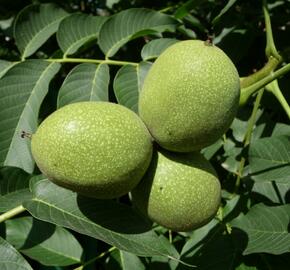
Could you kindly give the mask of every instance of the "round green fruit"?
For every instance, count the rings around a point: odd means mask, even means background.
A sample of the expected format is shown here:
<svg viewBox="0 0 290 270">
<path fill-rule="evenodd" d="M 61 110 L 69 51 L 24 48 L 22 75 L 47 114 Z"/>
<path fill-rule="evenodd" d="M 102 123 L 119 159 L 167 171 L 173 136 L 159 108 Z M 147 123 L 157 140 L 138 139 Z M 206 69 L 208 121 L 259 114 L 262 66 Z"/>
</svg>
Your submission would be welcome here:
<svg viewBox="0 0 290 270">
<path fill-rule="evenodd" d="M 39 168 L 50 180 L 59 185 L 88 196 L 104 199 L 118 197 L 127 193 L 138 183 L 144 174 L 150 163 L 152 152 L 152 140 L 150 134 L 141 120 L 136 114 L 123 106 L 107 102 L 81 102 L 68 105 L 56 111 L 43 121 L 36 132 L 32 137 L 31 147 L 33 156 Z"/>
<path fill-rule="evenodd" d="M 145 123 L 154 139 L 164 148 L 172 151 L 181 152 L 189 152 L 201 149 L 213 143 L 227 131 L 235 116 L 238 108 L 240 92 L 240 82 L 238 73 L 234 65 L 224 52 L 215 46 L 206 42 L 195 40 L 178 42 L 167 49 L 159 56 L 146 76 L 139 100 L 139 114 Z"/>
<path fill-rule="evenodd" d="M 143 179 L 131 193 L 133 203 L 139 211 L 157 223 L 165 227 L 174 231 L 189 231 L 198 228 L 207 223 L 214 217 L 220 204 L 221 192 L 220 184 L 214 169 L 208 161 L 199 152 L 187 153 L 175 153 L 164 151 L 154 153 L 150 166 Z"/>
</svg>

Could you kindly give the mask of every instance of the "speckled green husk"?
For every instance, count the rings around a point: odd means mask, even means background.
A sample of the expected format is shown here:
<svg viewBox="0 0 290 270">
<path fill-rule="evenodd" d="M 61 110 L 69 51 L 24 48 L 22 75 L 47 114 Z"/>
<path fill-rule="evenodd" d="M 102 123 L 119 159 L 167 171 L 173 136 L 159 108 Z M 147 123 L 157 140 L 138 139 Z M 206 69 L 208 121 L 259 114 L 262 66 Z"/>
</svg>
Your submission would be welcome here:
<svg viewBox="0 0 290 270">
<path fill-rule="evenodd" d="M 140 95 L 139 104 L 139 114 L 147 126 L 155 140 L 164 148 L 172 151 L 183 152 L 189 152 L 201 149 L 213 143 L 227 131 L 235 116 L 238 108 L 240 91 L 240 84 L 238 72 L 231 61 L 224 52 L 215 46 L 202 41 L 194 40 L 178 42 L 165 50 L 158 58 L 150 70 L 146 78 Z"/>
<path fill-rule="evenodd" d="M 68 105 L 56 111 L 43 121 L 36 132 L 32 137 L 32 154 L 39 168 L 50 180 L 59 185 L 88 196 L 105 199 L 118 197 L 127 193 L 138 183 L 144 174 L 150 163 L 152 152 L 152 140 L 150 134 L 141 120 L 136 114 L 123 106 L 107 102 L 81 102 Z"/>
<path fill-rule="evenodd" d="M 209 162 L 198 152 L 190 153 L 175 153 L 164 151 L 153 154 L 153 158 L 149 168 L 144 177 L 135 189 L 131 192 L 133 204 L 145 215 L 153 221 L 165 227 L 174 231 L 189 231 L 198 228 L 207 223 L 214 217 L 219 207 L 221 195 L 221 187 L 215 171 Z"/>
</svg>

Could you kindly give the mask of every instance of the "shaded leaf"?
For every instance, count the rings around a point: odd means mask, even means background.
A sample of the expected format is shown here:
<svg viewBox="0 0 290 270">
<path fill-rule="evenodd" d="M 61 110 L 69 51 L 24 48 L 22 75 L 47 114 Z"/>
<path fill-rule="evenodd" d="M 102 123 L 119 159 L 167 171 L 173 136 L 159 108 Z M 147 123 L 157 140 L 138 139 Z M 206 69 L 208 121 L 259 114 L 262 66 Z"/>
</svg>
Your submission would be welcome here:
<svg viewBox="0 0 290 270">
<path fill-rule="evenodd" d="M 238 195 L 235 196 L 227 200 L 226 199 L 226 204 L 223 208 L 222 211 L 223 217 L 223 219 L 225 219 L 230 216 L 231 212 L 232 214 L 234 210 L 237 206 L 239 202 L 240 198 L 240 196 Z"/>
<path fill-rule="evenodd" d="M 198 270 L 232 270 L 237 268 L 235 266 L 239 264 L 240 258 L 242 254 L 242 250 L 244 249 L 245 241 L 242 234 L 235 230 L 232 231 L 231 235 L 224 233 L 221 227 L 217 227 L 212 229 L 208 233 L 200 242 L 195 244 L 193 240 L 192 247 L 186 243 L 186 252 L 184 247 L 181 258 L 185 261 L 196 265 Z M 180 269 L 187 269 L 185 268 L 177 268 Z"/>
<path fill-rule="evenodd" d="M 176 11 L 174 15 L 175 18 L 181 19 L 183 18 L 190 13 L 190 11 L 199 5 L 203 2 L 205 1 L 203 0 L 189 0 L 180 6 Z"/>
<path fill-rule="evenodd" d="M 57 40 L 60 47 L 64 54 L 64 57 L 68 55 L 74 54 L 78 49 L 88 41 L 93 40 L 97 38 L 102 25 L 109 17 L 94 16 L 83 14 L 73 14 L 61 21 L 59 28 L 57 32 Z"/>
<path fill-rule="evenodd" d="M 159 39 L 156 39 L 151 41 L 143 46 L 141 53 L 141 56 L 144 61 L 145 61 L 156 58 L 166 49 L 172 45 L 178 42 L 178 40 L 170 38 L 163 38 Z"/>
<path fill-rule="evenodd" d="M 58 102 L 57 107 L 59 108 L 65 105 L 76 102 L 85 101 L 108 101 L 108 90 L 110 77 L 108 65 L 104 64 L 97 65 L 88 63 L 83 63 L 73 68 L 67 76 L 62 85 L 59 91 L 58 98 Z"/>
<path fill-rule="evenodd" d="M 202 23 L 198 17 L 197 19 L 197 16 L 193 14 L 190 14 L 186 15 L 183 19 L 185 22 L 191 26 L 191 28 L 195 28 L 203 32 L 207 31 L 206 30 L 206 28 Z"/>
<path fill-rule="evenodd" d="M 196 33 L 190 28 L 185 27 L 184 25 L 181 25 L 176 29 L 184 35 L 189 39 L 196 39 L 197 37 Z"/>
<path fill-rule="evenodd" d="M 20 169 L 11 167 L 8 167 L 0 169 L 0 212 L 5 212 L 10 210 L 22 204 L 23 202 L 32 198 L 32 195 L 29 189 L 29 181 L 31 176 L 26 173 Z"/>
<path fill-rule="evenodd" d="M 120 250 L 114 250 L 110 255 L 109 259 L 106 263 L 106 269 L 109 270 L 137 270 L 135 269 L 145 270 L 145 267 L 140 259 L 135 254 Z"/>
<path fill-rule="evenodd" d="M 181 251 L 181 258 L 185 259 L 186 262 L 188 260 L 185 258 L 191 258 L 199 249 L 204 243 L 208 242 L 208 238 L 212 238 L 207 236 L 213 236 L 218 233 L 219 233 L 220 229 L 217 225 L 218 224 L 217 220 L 213 219 L 212 221 L 198 229 L 193 231 L 192 235 L 190 237 L 186 242 Z"/>
<path fill-rule="evenodd" d="M 51 36 L 57 31 L 60 21 L 65 18 L 68 14 L 62 9 L 55 5 L 50 3 L 51 4 L 33 5 L 28 6 L 21 11 L 16 18 L 15 22 L 14 35 L 15 41 L 23 59 L 31 55 L 45 43 L 48 39 Z"/>
<path fill-rule="evenodd" d="M 0 236 L 0 269 L 7 270 L 33 270 L 26 260 L 19 254 L 17 250 L 2 238 Z"/>
<path fill-rule="evenodd" d="M 6 221 L 6 240 L 22 253 L 44 265 L 57 266 L 65 266 L 80 263 L 83 250 L 79 243 L 72 234 L 65 229 L 45 222 L 34 219 L 31 217 L 23 217 Z"/>
<path fill-rule="evenodd" d="M 125 10 L 111 17 L 102 27 L 99 36 L 99 43 L 100 47 L 107 57 L 111 57 L 125 44 L 129 41 L 138 37 L 150 34 L 156 33 L 160 33 L 166 31 L 174 31 L 176 23 L 176 20 L 169 16 L 158 12 L 153 10 L 142 8 L 133 8 L 131 9 Z"/>
<path fill-rule="evenodd" d="M 243 253 L 244 255 L 249 254 L 262 252 L 274 254 L 281 254 L 290 251 L 290 234 L 288 231 L 288 227 L 290 219 L 290 205 L 279 206 L 271 207 L 266 206 L 262 204 L 259 204 L 252 207 L 249 212 L 245 215 L 241 214 L 241 215 L 231 222 L 232 226 L 236 227 L 242 230 L 247 234 L 248 240 L 247 246 Z"/>
<path fill-rule="evenodd" d="M 214 18 L 212 22 L 213 24 L 217 23 L 224 14 L 235 4 L 237 0 L 229 0 L 225 7 L 221 10 L 219 14 Z"/>
<path fill-rule="evenodd" d="M 240 164 L 240 158 L 239 156 L 243 150 L 242 147 L 237 147 L 237 146 L 234 141 L 230 140 L 232 139 L 227 139 L 224 143 L 223 145 L 224 149 L 224 155 L 225 159 L 222 163 L 222 167 L 226 169 L 226 170 L 230 172 L 235 173 L 238 171 Z"/>
<path fill-rule="evenodd" d="M 265 254 L 261 254 L 260 257 L 262 257 L 263 262 L 262 264 L 267 266 L 269 270 L 289 270 L 290 260 L 289 252 L 278 256 L 277 255 Z M 258 268 L 256 269 L 260 270 L 263 268 Z"/>
<path fill-rule="evenodd" d="M 220 34 L 215 37 L 213 42 L 226 53 L 235 64 L 236 64 L 247 56 L 253 45 L 256 36 L 255 35 L 254 31 L 252 29 L 248 29 L 238 28 L 234 29 L 234 27 L 229 27 L 231 28 L 223 28 L 223 29 Z M 237 44 L 243 44 L 243 46 L 234 46 Z"/>
<path fill-rule="evenodd" d="M 66 189 L 57 186 L 44 178 L 43 180 L 36 182 L 33 188 L 34 198 L 30 201 L 25 203 L 24 206 L 32 215 L 42 220 L 47 221 L 65 227 L 69 228 L 78 232 L 101 240 L 122 250 L 130 252 L 140 256 L 150 256 L 155 255 L 172 256 L 158 239 L 157 235 L 152 231 L 148 231 L 149 227 L 145 221 L 128 206 L 120 204 L 112 200 L 98 200 L 84 197 Z"/>
<path fill-rule="evenodd" d="M 115 95 L 119 104 L 123 105 L 137 113 L 138 111 L 138 103 L 139 93 L 142 88 L 144 80 L 152 64 L 148 62 L 142 62 L 137 66 L 128 65 L 121 67 L 115 77 L 113 86 Z"/>
<path fill-rule="evenodd" d="M 224 140 L 220 139 L 218 140 L 214 143 L 211 145 L 207 147 L 202 149 L 201 152 L 204 156 L 206 159 L 210 160 L 215 154 L 223 145 L 223 141 Z"/>
<path fill-rule="evenodd" d="M 165 269 L 175 270 L 179 264 L 180 262 L 181 261 L 173 260 L 172 260 L 163 256 L 152 256 L 150 260 L 150 264 L 146 267 L 146 270 Z M 167 238 L 163 235 L 160 235 L 159 238 L 164 244 L 164 245 L 168 246 L 168 250 L 171 250 L 171 253 L 177 258 L 179 258 L 179 254 L 172 243 L 171 245 Z M 181 262 L 182 265 L 186 265 L 187 269 L 190 269 L 194 266 L 183 263 L 185 262 Z"/>
<path fill-rule="evenodd" d="M 290 179 L 290 136 L 278 136 L 276 137 L 269 137 L 260 139 L 255 141 L 250 145 L 249 154 L 249 158 L 251 177 L 256 181 L 275 181 L 278 183 L 287 183 Z"/>
<path fill-rule="evenodd" d="M 60 64 L 56 63 L 51 63 L 40 60 L 29 60 L 19 63 L 11 68 L 0 81 L 0 155 L 0 166 L 12 166 L 21 168 L 27 172 L 32 173 L 34 166 L 34 162 L 30 150 L 30 139 L 21 137 L 22 130 L 32 134 L 36 130 L 38 119 L 38 112 L 41 104 L 48 91 L 49 82 L 60 68 Z"/>
<path fill-rule="evenodd" d="M 256 270 L 257 268 L 253 266 L 248 266 L 244 264 L 239 265 L 236 269 L 237 270 Z"/>
</svg>

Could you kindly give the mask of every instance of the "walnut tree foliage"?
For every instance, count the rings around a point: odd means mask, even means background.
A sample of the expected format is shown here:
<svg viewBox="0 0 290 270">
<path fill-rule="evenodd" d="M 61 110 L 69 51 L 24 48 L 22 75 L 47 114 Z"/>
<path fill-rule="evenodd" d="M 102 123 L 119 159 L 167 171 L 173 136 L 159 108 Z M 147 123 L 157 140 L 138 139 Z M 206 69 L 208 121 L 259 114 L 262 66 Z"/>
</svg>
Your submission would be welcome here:
<svg viewBox="0 0 290 270">
<path fill-rule="evenodd" d="M 160 269 L 181 270 L 190 268 L 214 270 L 290 269 L 290 236 L 289 232 L 290 210 L 290 109 L 288 104 L 290 99 L 290 4 L 289 0 L 273 1 L 205 1 L 201 0 L 165 1 L 120 0 L 13 1 L 0 0 L 0 269 Z M 215 167 L 222 185 L 222 203 L 216 217 L 208 224 L 194 231 L 185 233 L 172 232 L 155 224 L 149 224 L 135 212 L 127 195 L 117 200 L 99 200 L 83 197 L 53 184 L 40 173 L 31 155 L 29 138 L 23 138 L 23 131 L 33 134 L 42 120 L 58 108 L 77 101 L 109 101 L 119 103 L 138 113 L 138 96 L 147 73 L 155 59 L 170 45 L 185 39 L 210 40 L 226 52 L 238 69 L 242 85 L 239 111 L 229 130 L 214 144 L 202 150 L 203 154 Z"/>
</svg>

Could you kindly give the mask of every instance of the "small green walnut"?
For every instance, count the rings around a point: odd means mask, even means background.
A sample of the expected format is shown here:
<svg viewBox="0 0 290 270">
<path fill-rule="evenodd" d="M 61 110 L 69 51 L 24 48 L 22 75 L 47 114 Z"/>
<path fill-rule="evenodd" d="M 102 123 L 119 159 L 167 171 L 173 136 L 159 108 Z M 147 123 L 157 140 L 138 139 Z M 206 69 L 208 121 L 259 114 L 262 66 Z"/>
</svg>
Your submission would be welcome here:
<svg viewBox="0 0 290 270">
<path fill-rule="evenodd" d="M 227 131 L 235 116 L 238 108 L 240 92 L 240 82 L 238 73 L 233 63 L 224 52 L 217 47 L 206 42 L 195 40 L 177 42 L 165 50 L 158 58 L 153 65 L 145 79 L 139 101 L 139 113 L 154 139 L 165 149 L 178 152 L 189 152 L 199 150 L 213 143 Z"/>
<path fill-rule="evenodd" d="M 215 215 L 219 207 L 221 198 L 221 186 L 214 169 L 208 161 L 198 152 L 188 153 L 174 153 L 163 150 L 154 153 L 152 161 L 148 170 L 144 177 L 135 189 L 131 192 L 133 204 L 146 216 L 157 223 L 165 227 L 174 231 L 188 231 L 196 229 L 209 222 Z"/>
</svg>

